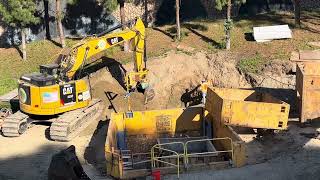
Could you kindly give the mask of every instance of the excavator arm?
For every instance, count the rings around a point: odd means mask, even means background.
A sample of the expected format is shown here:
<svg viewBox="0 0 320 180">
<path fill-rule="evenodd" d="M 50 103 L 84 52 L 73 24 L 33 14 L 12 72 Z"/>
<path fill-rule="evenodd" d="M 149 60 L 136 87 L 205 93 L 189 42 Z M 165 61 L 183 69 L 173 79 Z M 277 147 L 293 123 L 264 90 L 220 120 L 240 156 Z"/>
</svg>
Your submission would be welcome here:
<svg viewBox="0 0 320 180">
<path fill-rule="evenodd" d="M 131 41 L 135 58 L 134 67 L 134 71 L 127 74 L 125 79 L 127 86 L 127 91 L 135 87 L 138 83 L 142 85 L 148 71 L 145 69 L 144 62 L 145 27 L 141 19 L 137 18 L 133 26 L 119 32 L 109 33 L 102 35 L 88 38 L 81 42 L 75 45 L 71 50 L 68 55 L 63 58 L 60 63 L 60 73 L 63 79 L 71 80 L 75 79 L 76 73 L 83 67 L 87 60 L 93 58 L 107 49 L 120 44 L 126 41 Z"/>
</svg>

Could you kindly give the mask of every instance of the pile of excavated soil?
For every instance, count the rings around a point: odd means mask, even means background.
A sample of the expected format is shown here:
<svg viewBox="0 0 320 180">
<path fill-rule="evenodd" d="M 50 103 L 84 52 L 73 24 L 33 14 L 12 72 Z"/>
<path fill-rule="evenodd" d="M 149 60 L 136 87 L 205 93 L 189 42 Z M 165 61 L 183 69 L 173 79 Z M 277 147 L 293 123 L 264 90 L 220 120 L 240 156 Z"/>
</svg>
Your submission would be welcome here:
<svg viewBox="0 0 320 180">
<path fill-rule="evenodd" d="M 133 93 L 131 97 L 131 104 L 132 110 L 161 109 L 182 107 L 187 103 L 190 105 L 196 104 L 200 102 L 200 96 L 198 88 L 202 80 L 206 80 L 210 83 L 219 87 L 242 88 L 247 88 L 251 87 L 244 77 L 244 76 L 239 73 L 235 66 L 236 62 L 235 58 L 224 52 L 213 54 L 208 54 L 204 52 L 198 52 L 194 54 L 186 54 L 181 52 L 171 51 L 160 57 L 152 59 L 148 61 L 148 68 L 150 72 L 148 75 L 148 79 L 155 93 L 154 99 L 146 105 L 144 105 L 144 98 L 143 94 L 137 93 Z M 115 63 L 93 75 L 92 82 L 93 92 L 94 96 L 102 99 L 111 109 L 111 105 L 117 112 L 127 110 L 127 99 L 124 98 L 125 90 L 114 77 L 119 77 L 119 72 L 115 74 L 114 69 L 119 69 L 120 65 Z M 133 68 L 133 64 L 129 64 L 124 67 L 128 72 Z M 113 68 L 113 72 L 109 71 Z M 115 98 L 110 98 L 111 96 Z"/>
<path fill-rule="evenodd" d="M 276 61 L 266 65 L 262 73 L 258 75 L 254 74 L 246 74 L 240 73 L 236 67 L 238 57 L 230 52 L 219 52 L 214 54 L 205 52 L 187 53 L 176 51 L 170 51 L 162 56 L 155 58 L 149 60 L 147 66 L 150 72 L 147 77 L 155 93 L 155 98 L 146 105 L 144 103 L 144 95 L 140 93 L 133 93 L 130 97 L 132 110 L 143 110 L 162 109 L 184 107 L 186 104 L 191 105 L 197 105 L 201 100 L 201 94 L 198 89 L 202 80 L 206 80 L 212 85 L 217 87 L 238 88 L 245 88 L 260 87 L 260 90 L 266 91 L 278 98 L 294 105 L 294 92 L 295 76 L 290 73 L 292 65 L 284 61 Z M 123 78 L 124 72 L 132 71 L 133 67 L 133 63 L 128 64 L 123 67 L 118 62 L 113 62 L 108 64 L 106 68 L 100 70 L 92 75 L 91 82 L 93 89 L 93 95 L 97 98 L 102 99 L 110 110 L 106 115 L 109 116 L 111 112 L 119 112 L 128 110 L 128 100 L 124 98 L 126 93 L 123 84 Z"/>
</svg>

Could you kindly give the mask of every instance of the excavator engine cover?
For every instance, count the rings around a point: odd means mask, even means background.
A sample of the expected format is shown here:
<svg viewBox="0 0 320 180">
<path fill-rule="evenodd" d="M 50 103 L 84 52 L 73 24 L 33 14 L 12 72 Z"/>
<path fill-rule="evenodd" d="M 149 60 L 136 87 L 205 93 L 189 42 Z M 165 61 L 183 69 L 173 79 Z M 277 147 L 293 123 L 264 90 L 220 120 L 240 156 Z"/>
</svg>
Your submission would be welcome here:
<svg viewBox="0 0 320 180">
<path fill-rule="evenodd" d="M 51 75 L 47 75 L 42 73 L 32 73 L 24 75 L 20 78 L 20 79 L 33 85 L 40 87 L 50 86 L 55 84 L 56 82 L 55 77 Z"/>
</svg>

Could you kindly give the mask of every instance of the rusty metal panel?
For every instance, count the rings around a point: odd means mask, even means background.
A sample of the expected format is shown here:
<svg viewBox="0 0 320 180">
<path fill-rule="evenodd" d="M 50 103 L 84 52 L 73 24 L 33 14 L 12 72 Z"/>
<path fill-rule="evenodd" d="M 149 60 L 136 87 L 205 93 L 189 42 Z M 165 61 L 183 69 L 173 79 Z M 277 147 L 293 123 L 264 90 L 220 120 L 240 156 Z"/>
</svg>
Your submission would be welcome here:
<svg viewBox="0 0 320 180">
<path fill-rule="evenodd" d="M 206 107 L 210 111 L 217 111 L 211 114 L 217 115 L 216 119 L 222 124 L 254 128 L 275 129 L 280 129 L 278 130 L 286 129 L 288 120 L 290 105 L 284 102 L 277 99 L 266 93 L 262 93 L 251 90 L 234 89 L 218 88 L 213 89 L 209 90 Z M 214 103 L 221 100 L 222 98 L 222 103 Z"/>
<path fill-rule="evenodd" d="M 311 120 L 318 119 L 320 116 L 320 109 L 318 108 L 320 101 L 320 64 L 318 63 L 307 62 L 305 63 L 301 63 L 297 64 L 297 68 L 296 83 L 297 81 L 296 89 L 299 103 L 300 117 L 300 123 L 304 123 Z"/>
</svg>

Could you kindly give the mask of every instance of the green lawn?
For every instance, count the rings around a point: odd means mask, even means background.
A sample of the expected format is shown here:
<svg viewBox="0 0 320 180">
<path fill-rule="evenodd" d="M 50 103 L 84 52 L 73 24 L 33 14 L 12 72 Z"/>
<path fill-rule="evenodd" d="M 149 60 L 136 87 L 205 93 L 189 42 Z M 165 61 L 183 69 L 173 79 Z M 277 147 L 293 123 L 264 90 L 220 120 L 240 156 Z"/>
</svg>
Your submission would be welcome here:
<svg viewBox="0 0 320 180">
<path fill-rule="evenodd" d="M 3 94 L 17 87 L 17 79 L 23 74 L 30 72 L 37 71 L 39 65 L 51 62 L 54 58 L 54 57 L 61 49 L 49 41 L 38 41 L 40 42 L 35 42 L 27 45 L 27 55 L 28 59 L 27 61 L 23 61 L 17 49 L 13 48 L 5 49 L 0 50 L 1 54 L 0 61 L 1 61 L 0 66 L 1 71 L 0 74 L 0 94 Z"/>
</svg>

